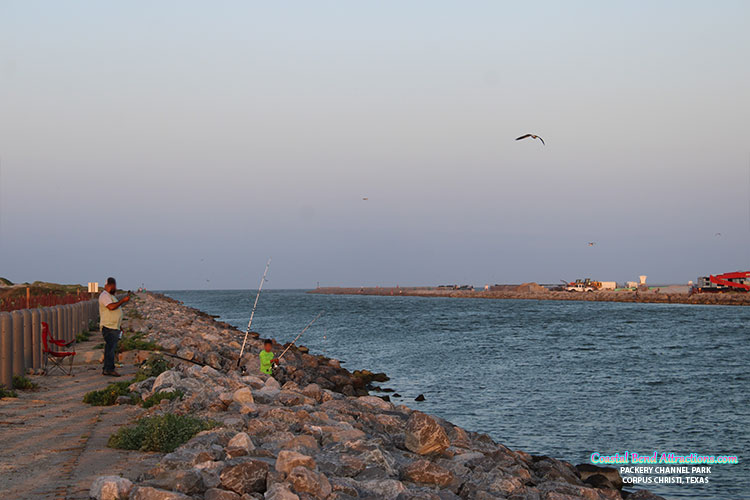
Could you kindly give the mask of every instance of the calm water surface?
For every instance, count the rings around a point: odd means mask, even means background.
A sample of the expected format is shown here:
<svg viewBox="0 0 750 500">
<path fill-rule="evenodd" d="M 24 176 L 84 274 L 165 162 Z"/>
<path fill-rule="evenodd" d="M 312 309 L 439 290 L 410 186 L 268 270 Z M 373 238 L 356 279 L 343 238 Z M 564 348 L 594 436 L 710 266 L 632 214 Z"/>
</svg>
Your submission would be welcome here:
<svg viewBox="0 0 750 500">
<path fill-rule="evenodd" d="M 740 465 L 713 465 L 709 485 L 676 485 L 648 487 L 667 498 L 720 499 L 750 498 L 750 468 L 745 461 L 750 452 L 750 308 L 716 306 L 398 297 L 313 295 L 300 291 L 272 290 L 262 294 L 252 329 L 282 342 L 289 341 L 322 309 L 327 313 L 299 340 L 313 351 L 342 360 L 350 370 L 363 368 L 386 372 L 392 379 L 383 385 L 400 392 L 406 405 L 441 416 L 462 427 L 488 433 L 506 446 L 579 463 L 587 462 L 592 452 L 607 454 L 626 451 L 739 455 Z M 255 291 L 170 291 L 165 293 L 245 330 Z M 422 392 L 428 400 L 418 403 L 412 400 Z"/>
</svg>

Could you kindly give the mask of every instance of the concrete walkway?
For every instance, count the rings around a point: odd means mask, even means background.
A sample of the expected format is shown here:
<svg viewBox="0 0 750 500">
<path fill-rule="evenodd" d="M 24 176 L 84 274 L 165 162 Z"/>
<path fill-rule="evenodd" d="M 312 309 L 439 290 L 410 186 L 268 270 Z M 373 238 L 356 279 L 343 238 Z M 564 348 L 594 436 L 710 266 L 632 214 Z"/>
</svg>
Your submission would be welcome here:
<svg viewBox="0 0 750 500">
<path fill-rule="evenodd" d="M 109 437 L 121 426 L 130 422 L 144 411 L 140 408 L 128 405 L 121 406 L 97 407 L 84 404 L 82 398 L 86 392 L 103 388 L 113 381 L 131 379 L 135 371 L 134 367 L 127 366 L 119 370 L 123 378 L 102 377 L 100 365 L 74 366 L 73 377 L 58 375 L 28 377 L 41 386 L 36 392 L 18 391 L 19 398 L 4 398 L 0 402 L 0 499 L 82 499 L 87 498 L 92 480 L 101 475 L 121 475 L 132 480 L 155 465 L 161 454 L 109 449 L 105 446 Z M 77 352 L 90 351 L 98 341 L 79 345 Z"/>
</svg>

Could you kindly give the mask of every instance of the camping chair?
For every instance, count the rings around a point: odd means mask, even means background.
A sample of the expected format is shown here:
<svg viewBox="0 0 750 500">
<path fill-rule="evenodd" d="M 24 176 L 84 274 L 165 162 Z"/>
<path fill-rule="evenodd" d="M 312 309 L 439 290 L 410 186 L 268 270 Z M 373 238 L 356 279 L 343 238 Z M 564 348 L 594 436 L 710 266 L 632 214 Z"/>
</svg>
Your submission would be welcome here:
<svg viewBox="0 0 750 500">
<path fill-rule="evenodd" d="M 50 332 L 48 324 L 42 321 L 42 328 L 44 363 L 43 367 L 45 375 L 48 375 L 52 369 L 56 368 L 60 370 L 65 374 L 72 376 L 72 372 L 73 360 L 76 353 L 74 349 L 67 351 L 60 351 L 54 350 L 50 343 L 59 348 L 68 348 L 75 343 L 75 339 L 66 343 L 65 341 L 53 338 Z M 64 365 L 64 359 L 70 357 L 70 363 L 67 371 Z"/>
</svg>

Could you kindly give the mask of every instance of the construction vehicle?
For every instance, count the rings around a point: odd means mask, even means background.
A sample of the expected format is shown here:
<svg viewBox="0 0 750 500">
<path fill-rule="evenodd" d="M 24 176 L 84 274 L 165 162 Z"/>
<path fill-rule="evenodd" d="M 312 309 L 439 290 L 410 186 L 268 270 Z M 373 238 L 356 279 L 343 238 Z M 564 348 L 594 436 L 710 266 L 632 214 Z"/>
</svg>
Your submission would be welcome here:
<svg viewBox="0 0 750 500">
<path fill-rule="evenodd" d="M 696 286 L 690 291 L 695 293 L 706 292 L 750 292 L 750 272 L 737 271 L 722 274 L 698 277 Z"/>
<path fill-rule="evenodd" d="M 569 282 L 569 283 L 564 280 L 562 280 L 565 285 L 564 289 L 567 291 L 576 292 L 589 292 L 597 290 L 601 288 L 602 284 L 598 281 L 593 281 L 588 278 L 583 279 L 576 279 L 575 282 Z"/>
</svg>

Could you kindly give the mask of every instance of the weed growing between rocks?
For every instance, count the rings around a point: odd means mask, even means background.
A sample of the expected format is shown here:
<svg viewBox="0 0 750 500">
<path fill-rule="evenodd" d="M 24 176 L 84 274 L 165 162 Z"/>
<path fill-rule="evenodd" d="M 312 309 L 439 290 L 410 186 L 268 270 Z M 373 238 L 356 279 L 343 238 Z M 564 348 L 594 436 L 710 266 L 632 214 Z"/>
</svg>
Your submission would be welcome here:
<svg viewBox="0 0 750 500">
<path fill-rule="evenodd" d="M 140 382 L 150 377 L 156 377 L 170 368 L 170 364 L 161 356 L 152 355 L 141 364 L 137 373 L 133 381 L 131 382 Z"/>
<path fill-rule="evenodd" d="M 107 445 L 112 448 L 170 453 L 200 432 L 215 427 L 217 422 L 201 419 L 187 415 L 178 415 L 169 413 L 164 415 L 142 418 L 133 425 L 121 428 L 111 436 Z"/>
<path fill-rule="evenodd" d="M 12 381 L 13 389 L 22 390 L 36 390 L 39 386 L 24 376 L 14 375 Z"/>
<path fill-rule="evenodd" d="M 132 396 L 128 388 L 133 381 L 121 381 L 110 384 L 104 389 L 89 392 L 84 395 L 83 402 L 95 406 L 110 406 L 115 404 L 118 398 L 118 397 L 131 395 L 131 400 L 132 404 L 136 404 L 137 400 L 133 394 Z"/>
<path fill-rule="evenodd" d="M 79 333 L 76 337 L 76 342 L 84 342 L 90 340 L 91 335 L 91 331 L 84 331 Z"/>
<path fill-rule="evenodd" d="M 142 404 L 143 408 L 149 408 L 153 406 L 157 405 L 163 400 L 167 400 L 171 401 L 177 399 L 182 399 L 184 393 L 179 390 L 168 392 L 158 392 L 150 396 L 144 400 Z"/>
<path fill-rule="evenodd" d="M 124 334 L 122 339 L 118 342 L 118 352 L 123 352 L 133 350 L 144 350 L 151 351 L 160 349 L 159 345 L 152 341 L 144 340 L 145 334 L 141 332 L 129 332 Z"/>
</svg>

